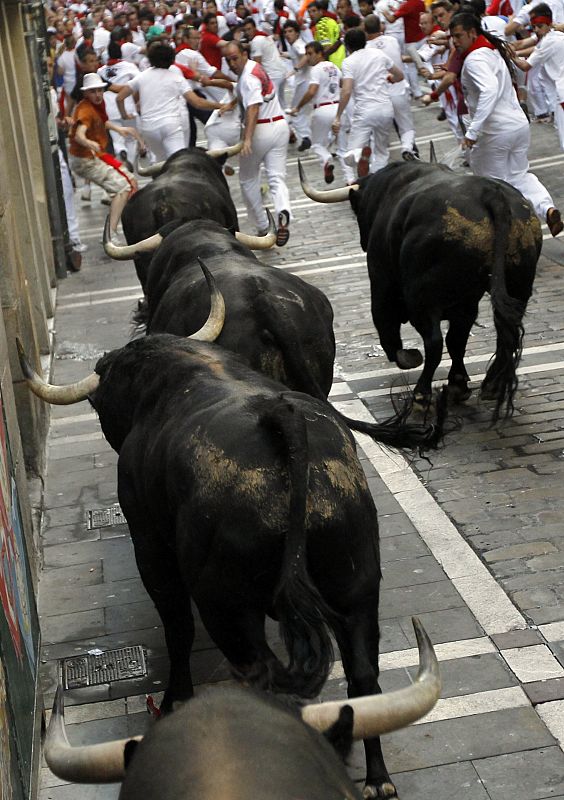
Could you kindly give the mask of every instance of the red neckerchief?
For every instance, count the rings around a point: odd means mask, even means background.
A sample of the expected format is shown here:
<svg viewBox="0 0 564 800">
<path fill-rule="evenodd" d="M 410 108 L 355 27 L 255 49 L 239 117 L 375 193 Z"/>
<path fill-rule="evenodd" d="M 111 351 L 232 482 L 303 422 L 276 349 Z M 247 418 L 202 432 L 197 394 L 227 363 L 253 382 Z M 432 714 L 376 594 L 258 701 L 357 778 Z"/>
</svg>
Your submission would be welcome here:
<svg viewBox="0 0 564 800">
<path fill-rule="evenodd" d="M 473 43 L 463 55 L 463 60 L 465 60 L 470 53 L 482 48 L 493 50 L 497 48 L 483 35 L 481 33 Z"/>
<path fill-rule="evenodd" d="M 185 79 L 192 80 L 195 78 L 196 73 L 188 67 L 177 62 L 174 62 L 174 66 L 180 69 Z"/>
<path fill-rule="evenodd" d="M 120 58 L 115 58 L 111 59 L 108 59 L 108 61 L 106 63 L 107 66 L 111 66 L 117 63 L 119 63 L 124 60 Z"/>
<path fill-rule="evenodd" d="M 176 48 L 176 52 L 177 54 L 183 50 L 187 49 L 191 49 L 190 46 L 184 43 L 179 45 Z"/>
<path fill-rule="evenodd" d="M 431 32 L 431 35 L 436 32 L 438 31 L 442 31 L 442 28 L 438 25 L 434 25 Z"/>
</svg>

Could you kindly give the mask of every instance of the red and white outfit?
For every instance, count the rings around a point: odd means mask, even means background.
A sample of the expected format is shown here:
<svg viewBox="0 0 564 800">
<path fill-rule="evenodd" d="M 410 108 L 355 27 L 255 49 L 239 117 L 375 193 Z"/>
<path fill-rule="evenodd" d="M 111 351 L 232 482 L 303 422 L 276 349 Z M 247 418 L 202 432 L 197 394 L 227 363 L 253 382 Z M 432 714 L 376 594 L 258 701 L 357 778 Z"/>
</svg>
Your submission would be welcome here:
<svg viewBox="0 0 564 800">
<path fill-rule="evenodd" d="M 310 83 L 310 69 L 307 64 L 300 69 L 296 69 L 296 64 L 305 54 L 305 43 L 303 39 L 299 38 L 292 44 L 286 42 L 287 53 L 295 71 L 293 96 L 290 106 L 295 108 L 304 95 Z M 291 120 L 291 124 L 301 141 L 305 138 L 312 139 L 311 127 L 307 105 L 299 111 Z"/>
<path fill-rule="evenodd" d="M 342 79 L 352 78 L 353 83 L 352 96 L 355 106 L 351 123 L 346 160 L 350 166 L 358 163 L 363 147 L 371 145 L 372 153 L 370 171 L 373 172 L 385 167 L 389 159 L 388 144 L 394 113 L 389 90 L 390 84 L 387 79 L 390 70 L 394 65 L 392 59 L 381 50 L 367 47 L 354 52 L 344 59 L 342 66 Z"/>
<path fill-rule="evenodd" d="M 340 89 L 341 71 L 331 61 L 322 61 L 311 68 L 310 75 L 310 85 L 317 85 L 318 89 L 313 99 L 313 110 L 311 122 L 311 138 L 313 150 L 320 160 L 323 166 L 333 161 L 332 154 L 328 148 L 332 135 L 331 127 L 337 112 L 340 96 Z M 344 160 L 347 149 L 348 130 L 342 124 L 337 139 L 337 154 L 348 183 L 353 182 L 355 177 L 352 169 Z"/>
<path fill-rule="evenodd" d="M 288 63 L 282 57 L 273 38 L 261 32 L 257 32 L 250 43 L 251 49 L 250 56 L 252 60 L 258 57 L 261 59 L 260 63 L 272 81 L 279 96 L 280 102 L 283 102 L 283 96 L 284 84 L 290 70 Z"/>
<path fill-rule="evenodd" d="M 540 40 L 532 54 L 527 58 L 529 65 L 542 67 L 547 79 L 551 84 L 550 93 L 553 97 L 553 110 L 555 123 L 558 131 L 560 146 L 564 151 L 564 33 L 552 29 Z"/>
<path fill-rule="evenodd" d="M 394 118 L 400 138 L 402 151 L 412 152 L 415 144 L 415 129 L 412 111 L 410 105 L 410 99 L 407 80 L 404 80 L 389 85 L 389 92 L 393 107 Z M 396 38 L 388 35 L 381 35 L 366 42 L 366 49 L 372 48 L 381 50 L 392 59 L 396 67 L 405 72 L 405 65 L 402 61 L 401 50 Z"/>
<path fill-rule="evenodd" d="M 424 38 L 424 34 L 419 24 L 419 18 L 420 14 L 426 11 L 425 5 L 423 0 L 404 0 L 396 11 L 393 12 L 396 19 L 403 19 L 404 23 L 404 52 L 411 57 L 412 63 L 404 64 L 403 71 L 405 72 L 413 97 L 416 98 L 422 97 L 423 93 L 419 85 L 417 69 L 422 67 L 422 62 L 418 53 L 418 45 Z"/>
<path fill-rule="evenodd" d="M 550 81 L 546 81 L 545 73 L 541 64 L 537 64 L 526 74 L 527 96 L 527 102 L 530 109 L 536 117 L 545 116 L 552 112 L 554 105 L 554 95 L 550 93 L 552 87 Z M 526 27 L 530 26 L 530 13 L 538 3 L 538 0 L 533 0 L 533 2 L 525 3 L 515 14 L 512 21 Z M 551 8 L 553 23 L 564 23 L 564 0 L 546 0 L 547 5 Z"/>
<path fill-rule="evenodd" d="M 547 190 L 534 174 L 529 172 L 528 151 L 530 140 L 529 124 L 520 106 L 507 66 L 500 54 L 485 37 L 479 36 L 466 53 L 461 73 L 461 82 L 469 112 L 469 122 L 466 126 L 466 138 L 476 142 L 469 152 L 469 162 L 474 174 L 503 180 L 515 187 L 532 203 L 539 218 L 544 222 L 547 210 L 555 205 Z"/>
<path fill-rule="evenodd" d="M 249 59 L 238 79 L 237 91 L 245 112 L 252 105 L 259 104 L 258 118 L 252 141 L 252 153 L 247 156 L 240 156 L 239 178 L 242 194 L 248 213 L 250 222 L 255 224 L 259 231 L 264 231 L 268 226 L 268 219 L 262 201 L 260 186 L 260 166 L 264 165 L 270 190 L 277 215 L 284 211 L 290 212 L 290 200 L 286 180 L 286 164 L 289 134 L 289 129 L 273 83 L 261 64 Z"/>
<path fill-rule="evenodd" d="M 127 85 L 135 92 L 139 92 L 140 116 L 138 127 L 143 139 L 158 161 L 168 159 L 172 154 L 185 147 L 185 137 L 188 121 L 186 106 L 183 94 L 193 88 L 191 82 L 186 80 L 178 68 L 172 66 L 168 69 L 151 67 L 135 76 Z"/>
</svg>

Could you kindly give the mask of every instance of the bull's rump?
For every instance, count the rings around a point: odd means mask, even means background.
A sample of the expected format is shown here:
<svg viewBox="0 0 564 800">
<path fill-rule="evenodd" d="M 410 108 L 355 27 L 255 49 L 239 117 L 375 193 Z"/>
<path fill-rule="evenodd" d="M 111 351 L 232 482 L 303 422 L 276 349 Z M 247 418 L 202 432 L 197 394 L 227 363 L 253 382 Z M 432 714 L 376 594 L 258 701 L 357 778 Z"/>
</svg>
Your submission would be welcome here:
<svg viewBox="0 0 564 800">
<path fill-rule="evenodd" d="M 526 301 L 530 295 L 542 239 L 540 224 L 529 202 L 515 189 L 502 181 L 472 176 L 460 176 L 448 169 L 426 164 L 405 165 L 391 165 L 372 176 L 362 187 L 359 198 L 352 198 L 357 209 L 362 242 L 366 251 L 370 278 L 401 284 L 407 302 L 421 302 L 422 296 L 438 306 L 451 305 L 457 297 L 477 301 L 488 287 L 493 261 L 496 223 L 492 209 L 495 193 L 501 193 L 505 212 L 511 220 L 505 260 L 507 287 L 510 294 Z"/>
<path fill-rule="evenodd" d="M 184 415 L 178 405 L 167 421 L 159 410 L 159 425 L 153 419 L 133 428 L 120 452 L 120 476 L 127 476 L 127 489 L 120 484 L 120 500 L 125 497 L 124 512 L 128 518 L 128 503 L 135 504 L 135 515 L 151 520 L 153 534 L 163 538 L 163 546 L 172 547 L 186 584 L 197 603 L 200 586 L 207 592 L 211 581 L 222 596 L 269 607 L 279 579 L 289 522 L 290 505 L 288 459 L 280 434 L 264 426 L 259 416 L 276 397 L 247 398 L 230 393 L 210 405 L 209 398 L 200 411 Z M 376 593 L 379 573 L 376 511 L 349 432 L 330 412 L 328 408 L 296 393 L 284 394 L 306 418 L 309 469 L 304 526 L 309 574 L 326 599 L 337 608 L 345 609 L 357 594 Z M 143 472 L 134 468 L 142 458 Z M 146 475 L 152 475 L 149 489 Z"/>
</svg>

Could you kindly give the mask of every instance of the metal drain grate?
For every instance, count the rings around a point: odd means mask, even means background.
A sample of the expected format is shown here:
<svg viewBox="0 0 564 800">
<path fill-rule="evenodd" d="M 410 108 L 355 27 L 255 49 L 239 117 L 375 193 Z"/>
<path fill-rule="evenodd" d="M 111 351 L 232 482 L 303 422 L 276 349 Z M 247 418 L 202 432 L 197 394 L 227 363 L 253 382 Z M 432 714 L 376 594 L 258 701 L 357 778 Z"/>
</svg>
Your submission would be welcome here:
<svg viewBox="0 0 564 800">
<path fill-rule="evenodd" d="M 105 527 L 109 527 L 127 523 L 121 508 L 117 503 L 106 509 L 97 509 L 87 510 L 86 515 L 86 520 L 87 530 L 91 530 Z"/>
<path fill-rule="evenodd" d="M 147 674 L 144 650 L 141 644 L 107 651 L 97 651 L 79 656 L 63 659 L 59 662 L 61 668 L 63 689 L 74 689 L 114 682 L 119 680 L 142 677 Z"/>
</svg>

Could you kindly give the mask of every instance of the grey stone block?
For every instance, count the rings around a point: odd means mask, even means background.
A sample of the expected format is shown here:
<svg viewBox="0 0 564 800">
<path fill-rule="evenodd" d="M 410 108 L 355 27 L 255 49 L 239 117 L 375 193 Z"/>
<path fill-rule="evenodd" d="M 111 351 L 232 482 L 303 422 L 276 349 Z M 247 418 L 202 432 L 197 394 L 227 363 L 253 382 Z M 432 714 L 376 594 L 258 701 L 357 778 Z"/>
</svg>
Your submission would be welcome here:
<svg viewBox="0 0 564 800">
<path fill-rule="evenodd" d="M 475 768 L 492 800 L 539 800 L 564 793 L 564 753 L 557 747 L 544 747 L 540 749 L 529 749 L 525 752 L 508 754 L 473 761 Z"/>
<path fill-rule="evenodd" d="M 433 800 L 491 800 L 473 766 L 469 761 L 461 763 L 445 765 L 395 774 L 391 776 L 398 790 L 399 796 L 408 800 L 418 798 L 433 798 Z"/>
</svg>

